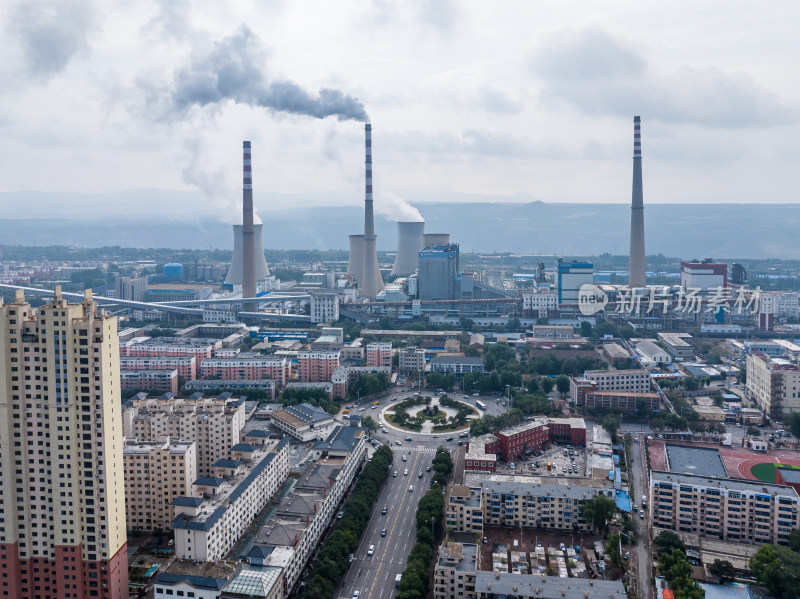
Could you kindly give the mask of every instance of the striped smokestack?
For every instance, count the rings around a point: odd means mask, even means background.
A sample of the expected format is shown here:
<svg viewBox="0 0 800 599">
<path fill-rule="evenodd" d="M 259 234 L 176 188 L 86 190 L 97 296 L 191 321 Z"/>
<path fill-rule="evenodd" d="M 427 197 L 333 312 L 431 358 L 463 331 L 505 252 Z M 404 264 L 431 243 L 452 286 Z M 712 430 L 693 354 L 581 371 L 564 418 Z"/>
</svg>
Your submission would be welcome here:
<svg viewBox="0 0 800 599">
<path fill-rule="evenodd" d="M 242 299 L 256 298 L 255 255 L 255 239 L 252 182 L 251 148 L 251 141 L 243 141 L 243 218 L 242 241 Z M 246 312 L 253 312 L 257 310 L 257 302 L 243 302 L 242 310 Z"/>
<path fill-rule="evenodd" d="M 644 288 L 646 284 L 643 204 L 642 163 L 640 121 L 640 116 L 634 116 L 634 141 L 631 219 L 629 264 L 629 288 Z"/>
<path fill-rule="evenodd" d="M 377 260 L 376 241 L 374 230 L 373 195 L 372 162 L 372 147 L 371 124 L 367 123 L 365 127 L 365 217 L 363 246 L 364 254 L 363 280 L 358 280 L 361 295 L 368 298 L 374 298 L 384 287 Z"/>
</svg>

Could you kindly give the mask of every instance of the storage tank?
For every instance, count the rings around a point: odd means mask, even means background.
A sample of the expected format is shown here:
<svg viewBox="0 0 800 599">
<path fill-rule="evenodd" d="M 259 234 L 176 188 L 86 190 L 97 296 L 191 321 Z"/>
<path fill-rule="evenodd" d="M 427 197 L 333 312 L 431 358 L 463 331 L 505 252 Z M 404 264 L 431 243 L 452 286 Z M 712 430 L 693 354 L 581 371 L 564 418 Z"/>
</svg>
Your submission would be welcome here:
<svg viewBox="0 0 800 599">
<path fill-rule="evenodd" d="M 179 263 L 169 263 L 164 265 L 163 270 L 163 276 L 170 280 L 174 280 L 183 279 L 184 273 L 183 265 Z"/>
</svg>

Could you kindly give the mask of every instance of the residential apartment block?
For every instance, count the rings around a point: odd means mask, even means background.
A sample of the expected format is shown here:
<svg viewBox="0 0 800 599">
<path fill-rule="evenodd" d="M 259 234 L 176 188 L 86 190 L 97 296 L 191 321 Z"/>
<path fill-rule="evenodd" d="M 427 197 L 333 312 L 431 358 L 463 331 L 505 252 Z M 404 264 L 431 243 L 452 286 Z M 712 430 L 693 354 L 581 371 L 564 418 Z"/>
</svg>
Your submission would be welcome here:
<svg viewBox="0 0 800 599">
<path fill-rule="evenodd" d="M 221 340 L 198 338 L 174 337 L 158 337 L 154 338 L 144 337 L 137 337 L 120 343 L 119 351 L 120 357 L 145 357 L 168 356 L 195 356 L 198 366 L 204 360 L 212 357 L 215 350 L 222 348 L 223 344 Z"/>
<path fill-rule="evenodd" d="M 295 406 L 289 406 L 271 413 L 271 419 L 274 426 L 295 438 L 304 442 L 323 439 L 328 435 L 335 421 L 332 415 L 321 409 L 307 403 L 303 403 Z"/>
<path fill-rule="evenodd" d="M 179 388 L 178 383 L 178 374 L 177 370 L 137 370 L 121 369 L 120 374 L 121 390 L 153 391 L 163 393 L 170 392 L 174 394 L 178 392 Z"/>
<path fill-rule="evenodd" d="M 331 381 L 335 369 L 339 366 L 340 360 L 340 351 L 302 351 L 298 353 L 299 373 L 299 378 L 301 382 L 327 382 Z"/>
<path fill-rule="evenodd" d="M 483 513 L 482 494 L 480 488 L 473 488 L 463 485 L 452 485 L 447 501 L 445 526 L 457 532 L 479 533 L 483 531 Z"/>
<path fill-rule="evenodd" d="M 333 384 L 333 398 L 342 399 L 346 397 L 350 385 L 363 375 L 383 373 L 388 377 L 391 373 L 391 367 L 346 366 L 342 365 L 335 370 L 331 380 Z"/>
<path fill-rule="evenodd" d="M 392 342 L 375 342 L 367 344 L 365 350 L 367 367 L 392 367 Z"/>
<path fill-rule="evenodd" d="M 627 598 L 625 586 L 622 581 L 589 579 L 585 578 L 569 578 L 557 576 L 545 576 L 509 573 L 496 573 L 485 571 L 477 571 L 475 579 L 475 594 L 470 596 L 464 595 L 470 599 L 622 599 Z"/>
<path fill-rule="evenodd" d="M 497 455 L 507 463 L 521 455 L 541 449 L 554 441 L 564 441 L 577 447 L 586 446 L 586 426 L 583 418 L 551 418 L 541 417 L 526 421 L 498 432 L 496 436 L 488 435 L 468 440 L 465 469 L 473 471 L 495 471 Z"/>
<path fill-rule="evenodd" d="M 213 464 L 219 460 L 231 458 L 232 448 L 242 440 L 240 434 L 246 420 L 243 396 L 236 398 L 227 392 L 215 397 L 207 397 L 198 392 L 187 398 L 180 398 L 167 394 L 161 397 L 149 397 L 143 392 L 123 404 L 123 429 L 125 438 L 145 442 L 159 442 L 167 437 L 197 443 L 197 473 L 202 476 L 213 475 Z"/>
<path fill-rule="evenodd" d="M 434 586 L 433 593 L 435 599 L 459 599 L 469 596 L 474 597 L 475 576 L 478 569 L 478 564 L 480 553 L 477 544 L 449 542 L 438 547 L 438 557 L 434 572 Z"/>
<path fill-rule="evenodd" d="M 597 370 L 585 371 L 583 378 L 594 382 L 597 390 L 604 391 L 625 391 L 637 393 L 646 393 L 650 391 L 650 375 L 648 371 L 641 369 L 628 369 L 624 370 Z"/>
<path fill-rule="evenodd" d="M 633 413 L 638 409 L 640 405 L 645 406 L 651 411 L 660 411 L 660 395 L 656 393 L 642 393 L 615 391 L 593 391 L 586 394 L 584 405 L 588 410 L 599 409 L 607 409 L 629 413 Z"/>
<path fill-rule="evenodd" d="M 425 350 L 423 349 L 412 347 L 400 349 L 398 352 L 398 369 L 400 373 L 417 372 L 415 371 L 424 372 L 425 368 Z"/>
<path fill-rule="evenodd" d="M 682 474 L 672 472 L 652 471 L 650 478 L 650 518 L 653 526 L 737 543 L 775 543 L 786 544 L 789 534 L 800 527 L 800 498 L 794 488 L 765 482 Z"/>
<path fill-rule="evenodd" d="M 155 529 L 168 529 L 174 517 L 172 503 L 178 497 L 190 495 L 192 483 L 197 479 L 197 448 L 194 442 L 167 440 L 155 443 L 149 442 L 126 441 L 123 452 L 125 481 L 125 498 L 127 529 L 134 530 L 151 531 Z"/>
<path fill-rule="evenodd" d="M 748 395 L 754 400 L 760 409 L 772 419 L 781 421 L 790 414 L 800 410 L 800 365 L 783 358 L 772 358 L 760 352 L 753 352 L 746 357 L 747 376 L 746 387 Z"/>
<path fill-rule="evenodd" d="M 212 358 L 204 360 L 200 366 L 201 376 L 205 378 L 213 376 L 225 379 L 260 379 L 269 378 L 275 380 L 277 390 L 283 389 L 290 376 L 290 362 L 285 358 L 265 357 Z"/>
<path fill-rule="evenodd" d="M 319 543 L 322 536 L 335 517 L 339 505 L 366 457 L 366 431 L 362 428 L 337 426 L 327 438 L 314 444 L 311 451 L 312 462 L 304 470 L 291 493 L 281 500 L 274 517 L 258 531 L 250 556 L 250 563 L 282 568 L 286 595 L 296 586 L 305 567 Z"/>
<path fill-rule="evenodd" d="M 172 524 L 175 534 L 175 554 L 177 558 L 203 562 L 223 559 L 249 526 L 255 517 L 272 498 L 284 482 L 289 472 L 289 438 L 285 437 L 275 445 L 266 442 L 261 446 L 243 445 L 233 452 L 233 458 L 217 465 L 213 476 L 200 477 L 193 482 L 191 495 L 177 498 L 173 502 L 175 517 Z"/>
<path fill-rule="evenodd" d="M 197 377 L 197 358 L 194 356 L 139 356 L 135 357 L 120 357 L 120 368 L 128 370 L 155 370 L 174 369 L 178 371 L 178 375 L 183 377 L 187 381 L 195 380 Z"/>
<path fill-rule="evenodd" d="M 75 599 L 93 596 L 108 599 L 128 598 L 128 569 L 120 403 L 117 319 L 104 313 L 93 301 L 90 289 L 86 291 L 82 303 L 68 304 L 58 285 L 50 302 L 34 310 L 18 290 L 12 303 L 0 307 L 0 496 L 0 597 L 19 599 Z"/>
</svg>

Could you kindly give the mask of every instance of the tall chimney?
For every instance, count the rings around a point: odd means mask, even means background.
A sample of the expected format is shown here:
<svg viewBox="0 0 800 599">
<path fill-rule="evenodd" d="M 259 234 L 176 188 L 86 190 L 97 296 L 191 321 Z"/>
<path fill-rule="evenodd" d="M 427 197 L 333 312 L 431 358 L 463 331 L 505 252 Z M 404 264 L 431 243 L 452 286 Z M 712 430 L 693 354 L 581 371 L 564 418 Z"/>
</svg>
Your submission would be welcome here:
<svg viewBox="0 0 800 599">
<path fill-rule="evenodd" d="M 634 116 L 634 140 L 633 173 L 629 263 L 629 288 L 642 288 L 646 286 L 643 202 L 642 166 L 640 120 L 640 116 Z"/>
<path fill-rule="evenodd" d="M 243 141 L 243 214 L 242 247 L 243 258 L 242 263 L 242 299 L 256 298 L 255 253 L 255 243 L 251 159 L 251 141 Z M 241 311 L 252 312 L 257 311 L 257 302 L 243 302 Z"/>
<path fill-rule="evenodd" d="M 376 246 L 376 237 L 374 231 L 372 170 L 372 149 L 371 124 L 367 123 L 365 127 L 365 213 L 364 236 L 364 257 L 363 280 L 359 282 L 361 295 L 368 298 L 374 298 L 384 287 L 378 266 Z"/>
</svg>

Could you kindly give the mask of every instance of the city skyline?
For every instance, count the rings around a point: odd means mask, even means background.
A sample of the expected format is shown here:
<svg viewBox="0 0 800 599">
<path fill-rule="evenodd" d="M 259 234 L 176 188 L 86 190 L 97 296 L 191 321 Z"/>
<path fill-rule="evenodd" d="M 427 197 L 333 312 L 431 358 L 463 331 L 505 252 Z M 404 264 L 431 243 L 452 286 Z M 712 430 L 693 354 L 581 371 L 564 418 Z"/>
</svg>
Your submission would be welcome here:
<svg viewBox="0 0 800 599">
<path fill-rule="evenodd" d="M 9 86 L 0 98 L 5 115 L 0 155 L 5 166 L 3 192 L 29 189 L 102 195 L 129 189 L 157 188 L 206 193 L 197 207 L 230 223 L 239 203 L 237 151 L 241 139 L 253 139 L 260 149 L 254 164 L 264 193 L 283 194 L 282 204 L 359 205 L 362 175 L 361 122 L 368 114 L 375 129 L 376 213 L 393 210 L 393 196 L 426 195 L 448 201 L 469 194 L 551 202 L 626 203 L 630 192 L 629 122 L 634 113 L 642 116 L 648 184 L 648 203 L 717 202 L 781 203 L 793 201 L 792 168 L 796 154 L 798 92 L 791 76 L 797 57 L 791 27 L 797 7 L 776 4 L 766 16 L 755 3 L 728 7 L 722 16 L 715 5 L 654 4 L 642 15 L 626 4 L 599 7 L 584 2 L 555 7 L 509 4 L 489 9 L 473 3 L 432 2 L 411 7 L 392 3 L 338 5 L 270 3 L 258 8 L 164 1 L 153 5 L 50 4 L 34 13 L 22 3 L 6 5 L 0 14 L 9 42 L 3 49 Z M 273 201 L 256 197 L 258 210 L 275 209 Z"/>
</svg>

